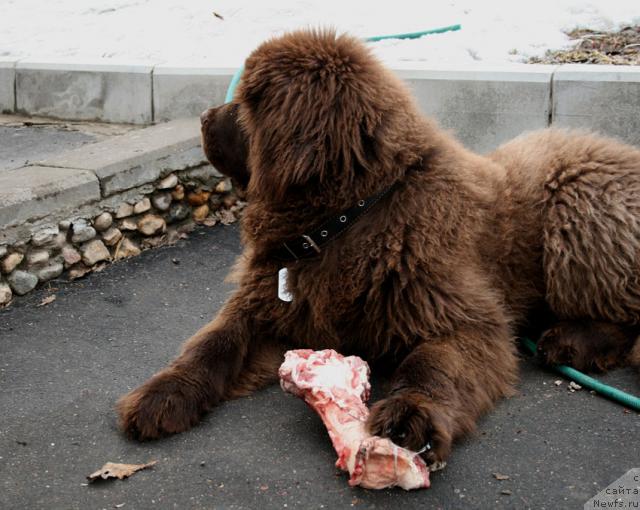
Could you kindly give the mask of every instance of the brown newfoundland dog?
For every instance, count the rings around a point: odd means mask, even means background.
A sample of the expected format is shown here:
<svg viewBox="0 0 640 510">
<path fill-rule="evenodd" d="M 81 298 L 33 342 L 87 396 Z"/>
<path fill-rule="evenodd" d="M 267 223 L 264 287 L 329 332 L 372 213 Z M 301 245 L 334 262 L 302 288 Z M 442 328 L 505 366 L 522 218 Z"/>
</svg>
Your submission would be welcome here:
<svg viewBox="0 0 640 510">
<path fill-rule="evenodd" d="M 541 316 L 547 321 L 539 343 L 540 356 L 547 363 L 568 363 L 580 369 L 604 370 L 632 362 L 640 310 L 640 151 L 612 140 L 548 129 L 517 139 L 485 157 L 470 152 L 420 112 L 404 84 L 376 60 L 358 39 L 328 31 L 300 31 L 266 42 L 252 52 L 233 102 L 202 114 L 203 143 L 208 158 L 247 192 L 248 206 L 241 223 L 244 249 L 234 276 L 239 286 L 215 319 L 187 341 L 176 361 L 118 401 L 122 428 L 133 437 L 147 439 L 187 430 L 220 401 L 243 395 L 275 381 L 286 348 L 334 349 L 363 356 L 377 370 L 392 370 L 390 393 L 372 407 L 369 429 L 415 451 L 425 447 L 428 463 L 445 461 L 453 441 L 472 430 L 479 416 L 512 391 L 517 378 L 516 332 L 528 323 L 542 328 Z M 284 267 L 289 295 L 279 295 L 279 272 Z"/>
</svg>

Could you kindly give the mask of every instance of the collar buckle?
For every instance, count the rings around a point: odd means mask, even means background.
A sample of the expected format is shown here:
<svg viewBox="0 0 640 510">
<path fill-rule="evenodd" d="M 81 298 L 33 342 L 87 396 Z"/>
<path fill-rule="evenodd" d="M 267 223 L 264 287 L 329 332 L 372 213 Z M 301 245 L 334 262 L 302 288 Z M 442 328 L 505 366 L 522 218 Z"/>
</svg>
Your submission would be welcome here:
<svg viewBox="0 0 640 510">
<path fill-rule="evenodd" d="M 319 254 L 321 250 L 317 244 L 309 235 L 303 234 L 302 237 L 308 244 L 311 247 Z"/>
</svg>

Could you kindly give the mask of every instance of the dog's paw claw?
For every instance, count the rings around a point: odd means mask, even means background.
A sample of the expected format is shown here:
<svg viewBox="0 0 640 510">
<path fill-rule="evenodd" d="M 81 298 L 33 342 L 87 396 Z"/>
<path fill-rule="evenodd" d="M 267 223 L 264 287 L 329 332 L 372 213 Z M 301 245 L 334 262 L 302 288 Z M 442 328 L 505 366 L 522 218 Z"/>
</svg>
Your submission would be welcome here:
<svg viewBox="0 0 640 510">
<path fill-rule="evenodd" d="M 447 425 L 447 421 L 439 412 L 437 406 L 423 394 L 418 392 L 403 392 L 389 397 L 376 403 L 372 409 L 367 423 L 370 433 L 384 437 L 388 437 L 397 444 L 414 451 L 419 451 L 428 462 L 435 463 L 442 463 L 449 454 L 451 447 L 451 434 Z M 424 448 L 427 444 L 431 448 Z"/>
<path fill-rule="evenodd" d="M 445 468 L 447 464 L 447 462 L 445 461 L 435 461 L 433 462 L 427 466 L 430 472 L 433 472 L 441 470 Z"/>
</svg>

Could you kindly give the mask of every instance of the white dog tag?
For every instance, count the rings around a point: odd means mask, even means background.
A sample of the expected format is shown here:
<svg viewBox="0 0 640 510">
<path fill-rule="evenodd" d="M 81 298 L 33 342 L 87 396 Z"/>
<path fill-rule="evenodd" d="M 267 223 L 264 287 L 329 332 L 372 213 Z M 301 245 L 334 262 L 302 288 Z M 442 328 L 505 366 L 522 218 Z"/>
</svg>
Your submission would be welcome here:
<svg viewBox="0 0 640 510">
<path fill-rule="evenodd" d="M 280 300 L 287 302 L 291 302 L 293 299 L 293 295 L 289 292 L 288 287 L 288 272 L 287 268 L 281 268 L 278 273 L 278 296 Z"/>
</svg>

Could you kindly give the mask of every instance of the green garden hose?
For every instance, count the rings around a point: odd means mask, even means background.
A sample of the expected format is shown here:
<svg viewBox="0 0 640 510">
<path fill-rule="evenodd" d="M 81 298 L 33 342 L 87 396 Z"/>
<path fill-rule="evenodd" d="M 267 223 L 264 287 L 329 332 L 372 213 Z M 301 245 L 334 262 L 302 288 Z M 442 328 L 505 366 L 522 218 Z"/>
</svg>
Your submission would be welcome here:
<svg viewBox="0 0 640 510">
<path fill-rule="evenodd" d="M 245 66 L 241 66 L 235 73 L 232 78 L 227 90 L 225 98 L 225 103 L 228 103 L 232 101 L 235 90 L 239 82 L 243 72 Z"/>
<path fill-rule="evenodd" d="M 390 35 L 372 36 L 364 39 L 368 42 L 375 42 L 383 40 L 392 39 L 416 39 L 426 35 L 442 33 L 450 31 L 456 31 L 461 29 L 461 25 L 459 24 L 452 25 L 428 30 L 410 33 L 398 34 Z"/>
<path fill-rule="evenodd" d="M 461 25 L 458 24 L 416 32 L 400 34 L 376 36 L 367 37 L 364 41 L 373 42 L 390 39 L 416 39 L 428 34 L 437 34 L 450 31 L 456 31 L 461 29 Z M 226 93 L 225 99 L 225 103 L 231 102 L 233 98 L 233 95 L 242 75 L 244 67 L 242 65 L 233 76 Z"/>
<path fill-rule="evenodd" d="M 605 384 L 571 367 L 563 365 L 552 366 L 556 371 L 586 388 L 593 390 L 602 395 L 623 405 L 628 408 L 640 411 L 640 397 L 635 396 Z M 522 343 L 532 354 L 536 355 L 536 343 L 527 338 L 521 338 Z"/>
</svg>

